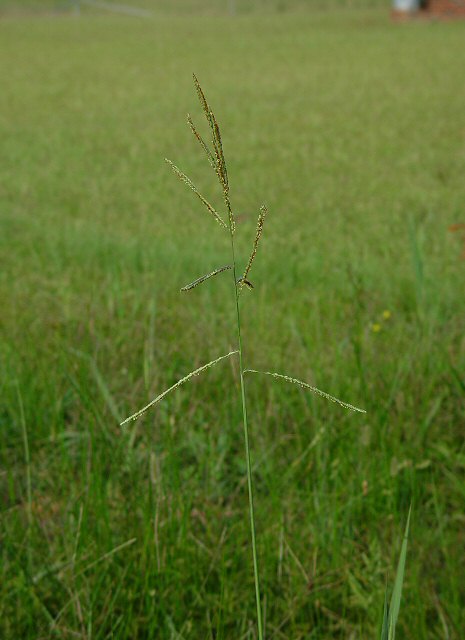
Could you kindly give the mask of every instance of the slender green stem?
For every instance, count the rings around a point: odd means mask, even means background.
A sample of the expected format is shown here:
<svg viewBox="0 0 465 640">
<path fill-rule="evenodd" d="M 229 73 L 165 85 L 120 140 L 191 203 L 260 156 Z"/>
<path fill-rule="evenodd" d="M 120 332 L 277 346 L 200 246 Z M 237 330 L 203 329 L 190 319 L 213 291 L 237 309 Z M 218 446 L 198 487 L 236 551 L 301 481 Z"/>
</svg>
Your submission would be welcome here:
<svg viewBox="0 0 465 640">
<path fill-rule="evenodd" d="M 259 640 L 264 640 L 263 631 L 259 575 L 256 542 L 253 492 L 252 471 L 250 452 L 245 388 L 241 330 L 241 325 L 239 301 L 239 293 L 237 281 L 235 252 L 233 231 L 230 224 L 230 231 L 232 258 L 237 325 L 240 379 L 244 433 L 247 474 L 248 493 L 249 501 L 250 527 L 252 548 L 255 588 L 257 614 L 258 634 Z M 229 210 L 230 206 L 227 202 Z"/>
</svg>

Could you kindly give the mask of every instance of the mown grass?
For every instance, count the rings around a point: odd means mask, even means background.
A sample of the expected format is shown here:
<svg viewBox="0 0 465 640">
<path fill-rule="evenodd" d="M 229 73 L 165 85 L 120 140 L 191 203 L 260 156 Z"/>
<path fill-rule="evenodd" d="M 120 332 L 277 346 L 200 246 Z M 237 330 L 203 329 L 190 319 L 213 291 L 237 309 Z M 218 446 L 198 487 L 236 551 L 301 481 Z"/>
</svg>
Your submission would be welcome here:
<svg viewBox="0 0 465 640">
<path fill-rule="evenodd" d="M 208 194 L 215 187 L 182 119 L 195 107 L 190 71 L 197 73 L 221 121 L 238 224 L 239 259 L 247 260 L 259 205 L 266 200 L 270 213 L 243 318 L 247 357 L 257 367 L 284 370 L 368 410 L 366 420 L 298 390 L 254 378 L 248 382 L 260 559 L 268 638 L 373 638 L 378 633 L 387 571 L 394 572 L 410 500 L 414 506 L 398 638 L 460 638 L 464 623 L 464 403 L 463 264 L 459 239 L 447 227 L 465 219 L 465 147 L 463 23 L 391 25 L 383 12 L 329 14 L 159 19 L 153 22 L 91 15 L 78 20 L 8 20 L 2 24 L 0 115 L 2 157 L 0 165 L 1 493 L 0 636 L 7 638 L 246 638 L 254 615 L 245 476 L 236 368 L 222 365 L 163 403 L 125 435 L 117 422 L 194 368 L 228 350 L 234 341 L 233 306 L 227 303 L 227 281 L 180 296 L 181 285 L 227 261 L 228 243 L 191 195 L 177 184 L 162 158 L 173 157 Z"/>
</svg>

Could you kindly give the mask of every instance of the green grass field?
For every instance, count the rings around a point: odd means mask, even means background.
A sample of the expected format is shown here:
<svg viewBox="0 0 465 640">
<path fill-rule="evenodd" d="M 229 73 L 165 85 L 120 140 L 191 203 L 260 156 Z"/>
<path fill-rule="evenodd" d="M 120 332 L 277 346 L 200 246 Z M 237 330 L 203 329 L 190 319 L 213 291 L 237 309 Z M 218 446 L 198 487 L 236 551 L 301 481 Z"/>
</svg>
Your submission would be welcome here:
<svg viewBox="0 0 465 640">
<path fill-rule="evenodd" d="M 234 348 L 235 330 L 230 278 L 221 276 L 186 295 L 179 287 L 229 260 L 228 239 L 162 160 L 170 157 L 220 206 L 220 193 L 184 119 L 187 112 L 203 125 L 190 74 L 197 73 L 221 123 L 238 226 L 241 263 L 247 259 L 259 207 L 265 201 L 270 211 L 252 279 L 256 289 L 243 295 L 246 365 L 294 375 L 368 411 L 359 415 L 272 379 L 250 378 L 248 388 L 256 494 L 257 532 L 268 640 L 376 639 L 379 635 L 386 579 L 392 582 L 410 501 L 413 513 L 398 639 L 462 639 L 465 626 L 465 464 L 464 437 L 465 411 L 464 263 L 461 237 L 447 227 L 465 221 L 465 61 L 463 54 L 465 23 L 390 24 L 387 11 L 340 11 L 237 16 L 171 17 L 143 20 L 87 13 L 80 17 L 8 18 L 1 23 L 0 314 L 0 638 L 7 640 L 56 638 L 115 639 L 253 639 L 255 610 L 237 368 L 233 361 L 220 364 L 181 389 L 123 433 L 117 423 L 195 367 Z"/>
</svg>

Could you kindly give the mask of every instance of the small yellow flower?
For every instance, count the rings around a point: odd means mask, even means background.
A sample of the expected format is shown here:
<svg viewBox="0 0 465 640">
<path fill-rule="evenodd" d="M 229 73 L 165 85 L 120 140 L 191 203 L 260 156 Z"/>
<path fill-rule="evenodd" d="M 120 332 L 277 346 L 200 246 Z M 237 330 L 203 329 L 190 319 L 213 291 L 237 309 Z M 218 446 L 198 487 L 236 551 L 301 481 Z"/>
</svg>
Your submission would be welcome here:
<svg viewBox="0 0 465 640">
<path fill-rule="evenodd" d="M 380 332 L 381 330 L 381 325 L 378 323 L 372 323 L 371 327 L 373 332 L 376 333 Z"/>
<path fill-rule="evenodd" d="M 388 310 L 384 310 L 382 314 L 383 319 L 386 320 L 390 319 L 391 315 L 391 312 Z"/>
</svg>

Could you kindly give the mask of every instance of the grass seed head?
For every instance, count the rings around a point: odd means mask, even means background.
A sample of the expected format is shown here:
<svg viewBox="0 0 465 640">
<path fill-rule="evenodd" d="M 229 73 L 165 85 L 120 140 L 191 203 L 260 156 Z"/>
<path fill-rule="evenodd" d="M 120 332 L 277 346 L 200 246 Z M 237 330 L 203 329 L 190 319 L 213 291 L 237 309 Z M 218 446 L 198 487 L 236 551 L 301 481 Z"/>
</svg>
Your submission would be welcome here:
<svg viewBox="0 0 465 640">
<path fill-rule="evenodd" d="M 191 290 L 207 280 L 227 270 L 230 270 L 234 267 L 231 265 L 225 265 L 197 279 L 191 283 L 183 287 L 180 291 L 183 292 Z"/>
<path fill-rule="evenodd" d="M 258 246 L 263 230 L 264 221 L 268 211 L 266 206 L 262 205 L 258 216 L 255 239 L 254 238 L 253 248 L 247 264 L 243 274 L 240 280 L 240 289 L 245 285 L 250 287 L 250 282 L 248 282 L 247 277 L 249 273 L 256 255 L 257 253 Z"/>
<path fill-rule="evenodd" d="M 218 213 L 214 208 L 198 190 L 189 177 L 182 172 L 173 162 L 165 158 L 165 160 L 171 167 L 173 171 L 181 181 L 185 183 L 197 196 L 205 206 L 218 223 L 227 228 L 227 225 Z"/>
</svg>

